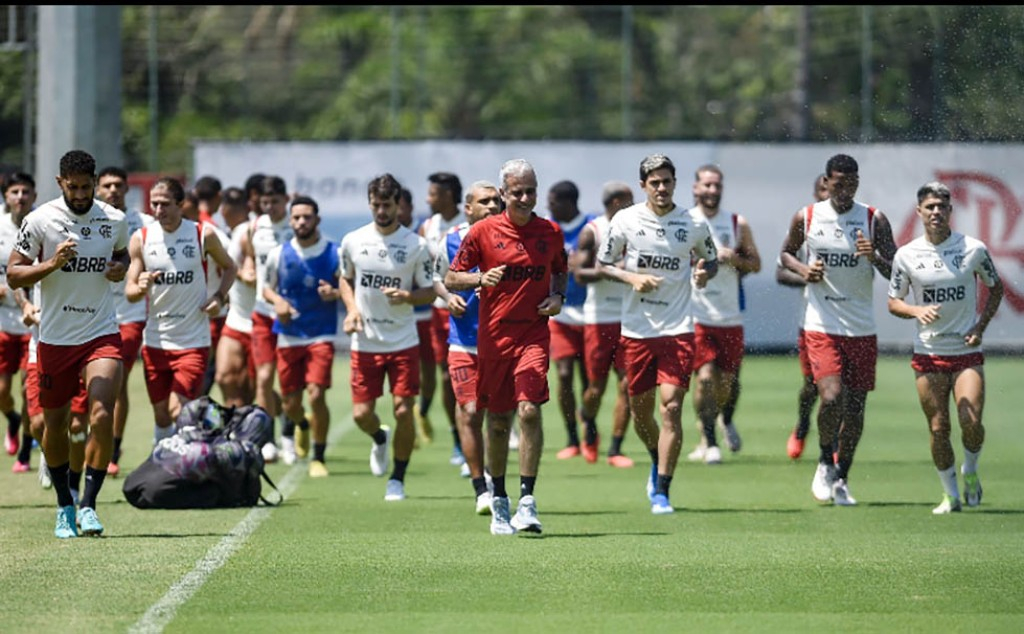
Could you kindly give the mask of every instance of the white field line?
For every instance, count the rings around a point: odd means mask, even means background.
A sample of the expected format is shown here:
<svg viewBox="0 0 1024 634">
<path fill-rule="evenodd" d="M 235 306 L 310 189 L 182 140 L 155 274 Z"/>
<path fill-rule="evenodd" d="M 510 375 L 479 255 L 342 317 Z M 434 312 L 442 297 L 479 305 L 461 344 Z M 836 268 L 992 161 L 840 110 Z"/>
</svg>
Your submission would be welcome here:
<svg viewBox="0 0 1024 634">
<path fill-rule="evenodd" d="M 172 586 L 165 595 L 148 609 L 145 613 L 128 631 L 134 634 L 158 634 L 174 619 L 178 609 L 190 599 L 218 569 L 222 567 L 236 551 L 240 549 L 276 507 L 258 506 L 252 509 L 225 537 L 208 551 L 196 564 L 193 569 Z M 286 500 L 293 493 L 306 475 L 308 468 L 306 462 L 299 462 L 292 467 L 277 486 Z M 343 435 L 355 427 L 351 415 L 339 423 L 333 424 L 328 440 L 329 447 L 339 441 Z M 264 482 L 264 494 L 269 498 L 275 493 Z"/>
</svg>

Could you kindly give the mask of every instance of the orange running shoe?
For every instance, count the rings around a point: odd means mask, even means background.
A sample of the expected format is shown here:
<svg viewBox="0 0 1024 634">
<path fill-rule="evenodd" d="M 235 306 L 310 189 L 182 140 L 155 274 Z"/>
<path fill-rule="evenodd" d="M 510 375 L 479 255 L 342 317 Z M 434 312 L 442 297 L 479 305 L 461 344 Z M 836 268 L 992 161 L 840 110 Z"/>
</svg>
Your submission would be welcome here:
<svg viewBox="0 0 1024 634">
<path fill-rule="evenodd" d="M 587 463 L 596 463 L 598 456 L 598 448 L 600 439 L 599 435 L 597 435 L 593 444 L 589 444 L 584 440 L 581 444 L 580 450 Z"/>
<path fill-rule="evenodd" d="M 120 469 L 118 463 L 114 462 L 109 462 L 107 469 L 107 475 L 115 478 L 120 474 Z"/>
<path fill-rule="evenodd" d="M 621 468 L 632 468 L 635 464 L 633 460 L 627 456 L 620 454 L 608 456 L 607 461 L 608 464 L 614 467 Z"/>
<path fill-rule="evenodd" d="M 8 455 L 14 456 L 18 453 L 20 446 L 20 436 L 16 433 L 12 434 L 9 430 L 5 435 L 5 449 Z"/>
<path fill-rule="evenodd" d="M 557 459 L 562 460 L 570 459 L 580 455 L 581 451 L 579 445 L 570 445 L 565 447 L 556 454 Z"/>
<path fill-rule="evenodd" d="M 789 438 L 787 444 L 787 454 L 791 459 L 795 460 L 800 458 L 804 449 L 805 441 L 797 437 L 795 430 Z"/>
<path fill-rule="evenodd" d="M 25 473 L 31 471 L 30 463 L 24 463 L 17 460 L 12 467 L 12 473 Z"/>
</svg>

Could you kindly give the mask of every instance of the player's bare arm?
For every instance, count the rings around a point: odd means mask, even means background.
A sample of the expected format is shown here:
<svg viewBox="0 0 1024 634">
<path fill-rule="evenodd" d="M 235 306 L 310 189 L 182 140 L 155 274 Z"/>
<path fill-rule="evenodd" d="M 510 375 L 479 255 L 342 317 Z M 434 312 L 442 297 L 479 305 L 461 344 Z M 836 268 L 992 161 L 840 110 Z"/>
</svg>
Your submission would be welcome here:
<svg viewBox="0 0 1024 634">
<path fill-rule="evenodd" d="M 574 255 L 575 265 L 573 273 L 576 281 L 581 284 L 586 284 L 599 281 L 601 277 L 596 266 L 596 251 L 598 247 L 594 233 L 589 224 L 580 231 L 578 242 L 578 246 Z"/>
<path fill-rule="evenodd" d="M 965 334 L 964 338 L 965 344 L 972 347 L 981 346 L 983 334 L 989 323 L 995 315 L 1004 296 L 1004 285 L 997 276 L 993 285 L 989 290 L 985 305 L 982 310 L 981 314 L 973 327 Z"/>
<path fill-rule="evenodd" d="M 542 315 L 553 316 L 561 312 L 563 302 L 568 280 L 568 273 L 558 273 L 551 276 L 550 294 L 538 305 L 538 313 Z"/>
<path fill-rule="evenodd" d="M 804 244 L 805 239 L 804 228 L 805 221 L 804 210 L 802 208 L 794 215 L 780 254 L 780 260 L 783 267 L 801 277 L 805 283 L 818 283 L 824 278 L 824 264 L 821 260 L 817 260 L 810 265 L 804 264 L 796 255 Z"/>
<path fill-rule="evenodd" d="M 907 303 L 905 300 L 891 297 L 888 300 L 888 309 L 891 314 L 897 317 L 905 319 L 916 319 L 919 323 L 927 325 L 934 322 L 940 317 L 941 309 L 941 304 L 923 305 L 915 305 Z"/>
<path fill-rule="evenodd" d="M 141 234 L 137 230 L 132 236 L 129 243 L 130 262 L 126 276 L 125 296 L 128 301 L 134 303 L 142 300 L 147 294 L 152 282 L 153 273 L 146 270 L 143 259 Z"/>
<path fill-rule="evenodd" d="M 108 260 L 105 271 L 105 276 L 109 281 L 117 283 L 123 280 L 126 274 L 130 261 L 130 256 L 127 248 L 122 250 L 113 252 L 110 260 Z"/>
<path fill-rule="evenodd" d="M 256 282 L 256 273 L 255 256 L 251 240 L 253 232 L 253 223 L 249 223 L 246 228 L 246 232 L 242 236 L 239 242 L 242 253 L 242 264 L 239 268 L 237 279 L 248 286 L 255 286 Z"/>
<path fill-rule="evenodd" d="M 750 225 L 743 216 L 737 216 L 737 223 L 738 241 L 737 248 L 732 253 L 728 263 L 734 267 L 741 274 L 758 273 L 761 269 L 761 259 L 755 243 Z M 723 262 L 720 251 L 718 261 Z"/>
<path fill-rule="evenodd" d="M 13 289 L 30 287 L 53 272 L 59 269 L 77 255 L 77 242 L 72 239 L 68 239 L 58 245 L 53 256 L 45 261 L 39 263 L 16 250 L 12 251 L 8 262 L 7 277 L 8 286 Z"/>
<path fill-rule="evenodd" d="M 391 304 L 410 304 L 415 306 L 432 303 L 437 296 L 432 286 L 427 287 L 419 287 L 409 290 L 393 287 L 382 287 L 381 290 L 388 298 Z"/>
<path fill-rule="evenodd" d="M 620 267 L 598 261 L 597 268 L 599 273 L 602 278 L 612 280 L 629 285 L 637 292 L 643 293 L 652 291 L 657 289 L 664 277 L 641 273 L 628 271 Z"/>
<path fill-rule="evenodd" d="M 361 332 L 363 329 L 363 320 L 355 301 L 354 279 L 343 276 L 339 285 L 339 291 L 341 299 L 345 306 L 346 310 L 346 315 L 343 324 L 343 329 L 346 334 L 350 334 L 354 332 Z"/>
<path fill-rule="evenodd" d="M 237 276 L 237 266 L 212 228 L 204 225 L 204 250 L 206 255 L 210 256 L 222 271 L 222 276 L 218 288 L 203 308 L 204 312 L 212 316 L 218 315 L 226 302 L 228 293 Z"/>
<path fill-rule="evenodd" d="M 484 287 L 495 287 L 501 280 L 505 272 L 506 265 L 500 265 L 486 271 L 468 272 L 458 272 L 450 270 L 446 273 L 444 280 L 444 285 L 450 290 L 454 291 L 474 289 Z"/>
<path fill-rule="evenodd" d="M 894 239 L 890 222 L 881 212 L 876 211 L 874 215 L 873 233 L 871 241 L 863 240 L 862 232 L 858 232 L 857 247 L 858 255 L 866 257 L 871 261 L 874 267 L 888 280 L 891 276 L 892 264 L 897 248 Z"/>
</svg>

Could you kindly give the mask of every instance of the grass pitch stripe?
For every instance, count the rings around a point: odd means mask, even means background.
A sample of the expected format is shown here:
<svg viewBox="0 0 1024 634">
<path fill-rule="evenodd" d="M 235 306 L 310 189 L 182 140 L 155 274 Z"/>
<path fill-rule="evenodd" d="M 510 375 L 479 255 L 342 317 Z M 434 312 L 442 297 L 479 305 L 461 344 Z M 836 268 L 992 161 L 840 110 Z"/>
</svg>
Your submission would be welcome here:
<svg viewBox="0 0 1024 634">
<path fill-rule="evenodd" d="M 253 508 L 225 537 L 207 552 L 196 564 L 193 569 L 172 586 L 164 596 L 149 608 L 146 612 L 128 631 L 137 634 L 152 634 L 161 632 L 173 620 L 178 609 L 188 601 L 203 585 L 209 577 L 226 563 L 229 559 L 247 540 L 276 507 L 259 506 Z M 278 487 L 285 500 L 293 493 L 305 476 L 308 468 L 305 463 L 296 463 L 286 474 Z M 333 445 L 346 433 L 355 427 L 351 415 L 338 424 L 333 425 L 327 442 Z"/>
</svg>

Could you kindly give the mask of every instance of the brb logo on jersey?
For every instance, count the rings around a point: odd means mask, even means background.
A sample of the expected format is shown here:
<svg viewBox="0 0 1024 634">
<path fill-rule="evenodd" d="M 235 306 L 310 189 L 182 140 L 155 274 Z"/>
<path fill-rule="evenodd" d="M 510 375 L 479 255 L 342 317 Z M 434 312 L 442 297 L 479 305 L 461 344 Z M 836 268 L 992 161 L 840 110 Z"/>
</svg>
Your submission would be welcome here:
<svg viewBox="0 0 1024 634">
<path fill-rule="evenodd" d="M 1020 225 L 1022 209 L 1018 198 L 1002 180 L 993 175 L 980 172 L 953 170 L 935 170 L 935 179 L 946 184 L 951 190 L 951 200 L 954 210 L 950 220 L 954 230 L 979 239 L 987 246 L 1004 285 L 1004 301 L 1016 314 L 1024 313 L 1024 288 L 1014 285 L 1011 281 L 1024 279 L 1024 244 L 1021 244 L 1022 229 Z M 897 245 L 906 244 L 922 232 L 921 219 L 911 209 L 896 237 Z"/>
<path fill-rule="evenodd" d="M 360 286 L 364 288 L 378 289 L 381 288 L 397 288 L 401 287 L 401 277 L 390 276 L 372 273 L 363 273 L 360 277 Z"/>
<path fill-rule="evenodd" d="M 105 272 L 107 265 L 107 258 L 95 256 L 87 257 L 82 257 L 74 257 L 67 261 L 61 268 L 62 271 L 72 273 L 100 273 Z"/>
<path fill-rule="evenodd" d="M 637 264 L 638 268 L 669 270 L 674 271 L 679 270 L 682 262 L 681 258 L 677 256 L 650 254 L 642 253 L 638 255 Z"/>
</svg>

